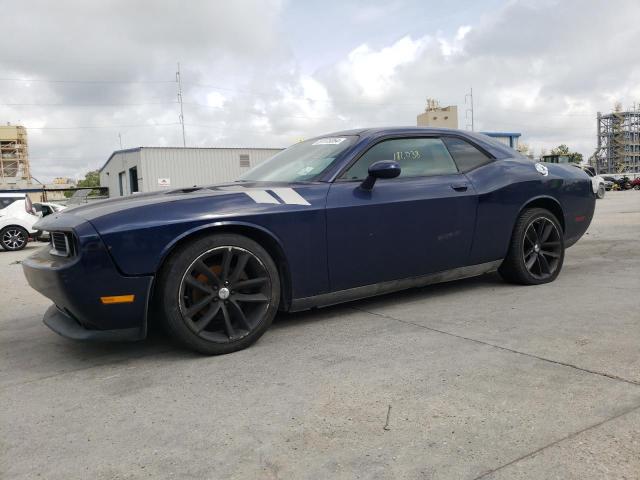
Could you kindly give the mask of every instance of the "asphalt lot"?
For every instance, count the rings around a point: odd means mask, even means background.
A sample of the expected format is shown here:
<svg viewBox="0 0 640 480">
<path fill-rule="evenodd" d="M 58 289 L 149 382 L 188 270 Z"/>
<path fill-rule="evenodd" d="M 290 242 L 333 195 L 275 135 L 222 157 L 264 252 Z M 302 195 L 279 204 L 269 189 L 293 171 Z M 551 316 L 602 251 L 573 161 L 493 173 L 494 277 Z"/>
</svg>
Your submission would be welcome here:
<svg viewBox="0 0 640 480">
<path fill-rule="evenodd" d="M 567 252 L 564 268 L 556 283 L 534 287 L 507 286 L 495 274 L 305 313 L 280 316 L 270 331 L 250 349 L 220 357 L 201 357 L 177 348 L 161 334 L 138 344 L 90 344 L 71 342 L 50 332 L 40 321 L 49 301 L 28 288 L 18 261 L 33 252 L 0 253 L 3 287 L 0 291 L 0 475 L 1 479 L 257 478 L 564 479 L 640 479 L 640 192 L 610 192 L 597 205 L 596 216 L 586 236 Z"/>
</svg>

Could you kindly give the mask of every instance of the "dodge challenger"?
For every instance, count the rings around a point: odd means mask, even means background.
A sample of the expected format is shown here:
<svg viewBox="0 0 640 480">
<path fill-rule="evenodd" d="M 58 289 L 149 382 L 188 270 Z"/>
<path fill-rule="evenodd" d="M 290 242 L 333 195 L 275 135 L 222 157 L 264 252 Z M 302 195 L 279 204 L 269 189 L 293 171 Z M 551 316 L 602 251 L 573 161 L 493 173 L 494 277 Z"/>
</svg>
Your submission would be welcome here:
<svg viewBox="0 0 640 480">
<path fill-rule="evenodd" d="M 279 311 L 301 311 L 410 288 L 498 271 L 505 281 L 532 286 L 553 281 L 561 271 L 565 251 L 585 233 L 593 216 L 596 196 L 589 178 L 582 170 L 561 165 L 537 163 L 488 137 L 464 131 L 426 128 L 370 128 L 332 133 L 297 143 L 245 173 L 233 183 L 161 191 L 102 201 L 68 209 L 41 219 L 35 228 L 51 232 L 51 242 L 21 263 L 31 286 L 54 302 L 44 315 L 44 324 L 59 334 L 77 340 L 136 340 L 145 338 L 149 322 L 162 321 L 170 335 L 186 347 L 205 354 L 224 354 L 247 347 L 263 335 Z"/>
</svg>

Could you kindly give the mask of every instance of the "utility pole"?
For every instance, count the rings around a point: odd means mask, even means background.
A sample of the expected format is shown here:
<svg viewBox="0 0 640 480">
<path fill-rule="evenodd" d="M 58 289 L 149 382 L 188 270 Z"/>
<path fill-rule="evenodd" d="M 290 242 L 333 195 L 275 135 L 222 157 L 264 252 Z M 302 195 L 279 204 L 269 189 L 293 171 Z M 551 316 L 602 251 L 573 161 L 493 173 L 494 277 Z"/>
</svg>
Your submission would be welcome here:
<svg viewBox="0 0 640 480">
<path fill-rule="evenodd" d="M 471 131 L 474 131 L 474 111 L 473 90 L 471 86 L 470 91 L 470 93 L 466 94 L 465 97 L 465 106 L 467 103 L 467 99 L 469 99 L 470 106 L 471 107 L 466 109 L 465 114 L 465 118 L 468 118 L 468 113 L 470 113 L 471 117 L 471 121 L 470 126 L 467 122 L 466 128 L 471 127 Z"/>
<path fill-rule="evenodd" d="M 180 107 L 180 113 L 179 118 L 182 129 L 183 147 L 186 147 L 186 141 L 184 120 L 183 105 L 183 98 L 181 81 L 180 68 L 180 64 L 178 61 L 177 67 L 176 78 L 178 93 L 177 91 L 177 96 Z"/>
<path fill-rule="evenodd" d="M 118 134 L 119 139 L 120 149 L 121 151 L 123 148 L 122 141 L 122 137 L 120 131 Z"/>
</svg>

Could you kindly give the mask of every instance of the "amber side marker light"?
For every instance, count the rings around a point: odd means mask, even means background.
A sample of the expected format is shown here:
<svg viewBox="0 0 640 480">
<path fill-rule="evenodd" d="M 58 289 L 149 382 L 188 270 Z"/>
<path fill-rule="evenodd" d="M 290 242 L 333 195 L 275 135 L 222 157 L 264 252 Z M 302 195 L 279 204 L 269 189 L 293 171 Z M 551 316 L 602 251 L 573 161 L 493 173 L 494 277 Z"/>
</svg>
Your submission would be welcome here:
<svg viewBox="0 0 640 480">
<path fill-rule="evenodd" d="M 127 303 L 131 303 L 135 300 L 135 295 L 131 294 L 130 295 L 108 296 L 104 296 L 100 298 L 102 304 L 110 304 Z"/>
</svg>

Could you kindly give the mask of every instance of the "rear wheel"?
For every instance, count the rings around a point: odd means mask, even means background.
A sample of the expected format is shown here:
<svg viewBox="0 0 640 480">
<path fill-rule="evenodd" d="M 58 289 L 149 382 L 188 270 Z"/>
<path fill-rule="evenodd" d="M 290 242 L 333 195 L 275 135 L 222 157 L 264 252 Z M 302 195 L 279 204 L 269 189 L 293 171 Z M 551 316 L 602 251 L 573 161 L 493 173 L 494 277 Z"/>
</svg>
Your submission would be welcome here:
<svg viewBox="0 0 640 480">
<path fill-rule="evenodd" d="M 27 230 L 19 226 L 9 226 L 4 228 L 0 232 L 0 244 L 4 250 L 11 251 L 17 251 L 25 248 L 28 242 L 29 235 Z"/>
<path fill-rule="evenodd" d="M 280 295 L 280 283 L 277 267 L 267 252 L 256 242 L 243 236 L 232 234 L 219 234 L 201 238 L 185 245 L 168 260 L 160 276 L 158 287 L 159 305 L 169 333 L 187 347 L 205 354 L 223 354 L 246 348 L 262 336 L 272 322 L 277 312 Z"/>
<path fill-rule="evenodd" d="M 561 227 L 555 216 L 546 209 L 535 208 L 524 211 L 519 217 L 514 229 L 508 253 L 503 263 L 498 271 L 504 279 L 511 282 L 527 285 L 534 285 L 552 282 L 558 275 L 562 267 L 564 256 L 564 241 Z"/>
<path fill-rule="evenodd" d="M 598 188 L 597 194 L 597 198 L 599 199 L 603 199 L 605 195 L 605 189 L 604 185 L 600 185 Z"/>
</svg>

